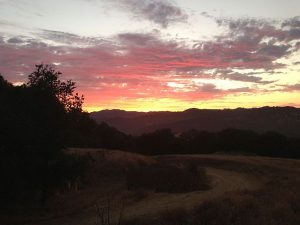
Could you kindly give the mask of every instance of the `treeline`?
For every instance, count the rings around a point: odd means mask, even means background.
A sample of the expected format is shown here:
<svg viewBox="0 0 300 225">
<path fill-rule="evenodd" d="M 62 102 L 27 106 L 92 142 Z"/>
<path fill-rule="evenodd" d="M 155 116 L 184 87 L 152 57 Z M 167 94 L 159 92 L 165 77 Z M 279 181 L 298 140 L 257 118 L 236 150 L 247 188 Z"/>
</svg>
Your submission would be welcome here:
<svg viewBox="0 0 300 225">
<path fill-rule="evenodd" d="M 177 136 L 174 135 L 170 129 L 163 129 L 133 138 L 134 142 L 132 149 L 139 152 L 152 155 L 159 154 L 195 154 L 224 153 L 230 153 L 247 154 L 265 156 L 277 157 L 300 158 L 300 139 L 290 138 L 275 132 L 268 132 L 261 134 L 248 130 L 228 129 L 218 132 L 211 132 L 192 130 L 183 133 Z"/>
<path fill-rule="evenodd" d="M 219 132 L 212 132 L 192 130 L 187 131 L 179 135 L 175 135 L 171 129 L 162 129 L 136 136 L 127 135 L 111 127 L 104 123 L 97 125 L 95 124 L 90 135 L 85 139 L 82 135 L 81 144 L 77 139 L 76 144 L 72 147 L 88 147 L 114 149 L 123 150 L 148 155 L 173 154 L 202 154 L 219 153 L 242 154 L 274 157 L 295 158 L 300 158 L 300 138 L 290 138 L 278 133 L 272 131 L 260 134 L 250 130 L 226 129 Z"/>
<path fill-rule="evenodd" d="M 289 138 L 279 133 L 270 131 L 261 134 L 250 130 L 226 129 L 219 132 L 209 132 L 205 131 L 191 130 L 178 134 L 174 134 L 171 129 L 162 129 L 136 136 L 128 135 L 119 131 L 105 123 L 98 124 L 86 114 L 81 114 L 81 119 L 75 123 L 76 126 L 69 130 L 72 134 L 66 135 L 69 147 L 88 147 L 95 148 L 116 149 L 139 153 L 148 155 L 171 154 L 205 154 L 221 152 L 222 153 L 233 153 L 254 155 L 275 157 L 296 158 L 300 158 L 300 138 Z"/>
<path fill-rule="evenodd" d="M 65 135 L 66 145 L 69 147 L 117 149 L 148 155 L 171 154 L 201 154 L 218 153 L 243 154 L 263 156 L 291 158 L 300 158 L 300 138 L 293 138 L 287 137 L 277 132 L 270 131 L 263 133 L 259 133 L 249 130 L 233 129 L 229 128 L 218 132 L 214 132 L 191 130 L 178 134 L 174 134 L 170 128 L 162 129 L 136 136 L 128 135 L 104 123 L 99 124 L 89 117 L 89 113 L 79 113 L 74 118 L 70 117 L 72 126 L 67 131 Z"/>
</svg>

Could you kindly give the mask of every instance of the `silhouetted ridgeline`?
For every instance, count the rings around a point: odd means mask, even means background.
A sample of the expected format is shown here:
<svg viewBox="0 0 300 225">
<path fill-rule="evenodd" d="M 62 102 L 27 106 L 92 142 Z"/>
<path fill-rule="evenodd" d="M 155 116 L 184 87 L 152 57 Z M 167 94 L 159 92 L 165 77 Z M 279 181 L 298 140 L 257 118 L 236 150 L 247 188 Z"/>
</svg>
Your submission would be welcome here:
<svg viewBox="0 0 300 225">
<path fill-rule="evenodd" d="M 247 154 L 265 156 L 277 157 L 300 158 L 300 138 L 290 138 L 276 132 L 266 132 L 260 134 L 249 130 L 227 129 L 218 132 L 214 132 L 191 130 L 184 132 L 179 135 L 175 135 L 171 129 L 162 129 L 140 135 L 134 136 L 125 134 L 112 127 L 104 123 L 98 124 L 93 120 L 84 115 L 84 120 L 76 123 L 78 127 L 71 128 L 72 134 L 66 135 L 68 146 L 73 147 L 84 147 L 97 148 L 116 149 L 140 153 L 148 155 L 171 154 L 204 154 L 220 152 L 225 153 L 232 153 Z"/>
<path fill-rule="evenodd" d="M 300 137 L 300 109 L 291 107 L 264 107 L 260 108 L 245 109 L 243 108 L 234 109 L 214 110 L 191 109 L 181 112 L 130 112 L 119 110 L 105 110 L 91 113 L 91 117 L 95 119 L 98 122 L 105 122 L 123 132 L 135 135 L 139 135 L 146 132 L 150 132 L 164 128 L 169 128 L 176 133 L 180 133 L 192 129 L 209 131 L 213 132 L 220 131 L 224 129 L 231 128 L 246 130 L 252 130 L 259 133 L 270 131 L 278 132 L 290 137 Z"/>
<path fill-rule="evenodd" d="M 266 156 L 300 158 L 300 109 L 289 107 L 264 107 L 263 108 L 224 110 L 208 110 L 190 109 L 183 112 L 151 112 L 147 113 L 139 112 L 128 112 L 120 110 L 107 110 L 91 113 L 91 117 L 99 121 L 103 121 L 122 130 L 136 135 L 127 135 L 119 133 L 119 140 L 113 140 L 108 142 L 116 144 L 121 140 L 119 148 L 144 154 L 193 154 L 212 153 L 219 152 L 252 154 Z M 140 133 L 144 130 L 148 130 L 148 132 Z M 108 139 L 114 139 L 112 135 Z M 102 147 L 97 145 L 92 147 Z"/>
</svg>

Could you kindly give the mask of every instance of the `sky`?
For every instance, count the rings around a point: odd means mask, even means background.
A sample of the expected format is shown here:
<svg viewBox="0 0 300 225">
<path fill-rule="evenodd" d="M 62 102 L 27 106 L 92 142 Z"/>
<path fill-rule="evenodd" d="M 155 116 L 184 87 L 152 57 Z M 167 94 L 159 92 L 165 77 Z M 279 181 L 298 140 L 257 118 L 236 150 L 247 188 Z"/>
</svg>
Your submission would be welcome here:
<svg viewBox="0 0 300 225">
<path fill-rule="evenodd" d="M 78 92 L 85 96 L 84 110 L 91 111 L 106 109 L 119 109 L 141 111 L 179 111 L 191 108 L 227 108 L 273 106 L 291 106 L 300 107 L 300 7 L 299 0 L 221 0 L 72 0 L 0 0 L 0 73 L 9 81 L 16 85 L 26 82 L 28 76 L 34 69 L 35 64 L 49 64 L 62 73 L 61 79 L 66 80 L 71 79 L 76 82 Z"/>
</svg>

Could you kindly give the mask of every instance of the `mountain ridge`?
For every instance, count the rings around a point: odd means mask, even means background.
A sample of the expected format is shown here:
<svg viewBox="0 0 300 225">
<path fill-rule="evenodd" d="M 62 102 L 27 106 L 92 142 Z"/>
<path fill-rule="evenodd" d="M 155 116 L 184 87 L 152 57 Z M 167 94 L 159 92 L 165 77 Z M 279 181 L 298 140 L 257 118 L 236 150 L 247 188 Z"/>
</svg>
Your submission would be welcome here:
<svg viewBox="0 0 300 225">
<path fill-rule="evenodd" d="M 180 133 L 191 129 L 211 131 L 219 131 L 228 128 L 233 128 L 251 130 L 258 132 L 275 131 L 291 137 L 300 137 L 300 108 L 290 107 L 291 106 L 279 107 L 274 107 L 264 106 L 266 107 L 254 108 L 218 109 L 202 109 L 192 108 L 182 111 L 159 111 L 145 112 L 118 110 L 119 109 L 109 110 L 103 110 L 90 113 L 91 117 L 99 123 L 104 122 L 128 134 L 136 135 L 164 128 L 170 128 L 176 133 Z"/>
</svg>

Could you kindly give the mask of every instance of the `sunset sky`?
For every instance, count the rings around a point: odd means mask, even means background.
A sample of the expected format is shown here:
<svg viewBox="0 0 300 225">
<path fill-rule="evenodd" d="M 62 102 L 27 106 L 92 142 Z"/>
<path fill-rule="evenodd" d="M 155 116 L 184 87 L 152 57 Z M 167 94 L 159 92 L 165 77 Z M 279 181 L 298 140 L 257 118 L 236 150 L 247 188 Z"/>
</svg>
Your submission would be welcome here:
<svg viewBox="0 0 300 225">
<path fill-rule="evenodd" d="M 17 85 L 22 84 L 33 70 L 35 64 L 43 63 L 50 64 L 63 73 L 62 79 L 72 79 L 77 83 L 78 91 L 85 95 L 84 110 L 91 111 L 106 109 L 119 109 L 145 111 L 154 111 L 163 110 L 178 111 L 190 108 L 226 108 L 272 106 L 293 106 L 300 107 L 300 5 L 299 0 L 187 0 L 35 0 L 0 0 L 0 73 L 9 81 Z"/>
</svg>

